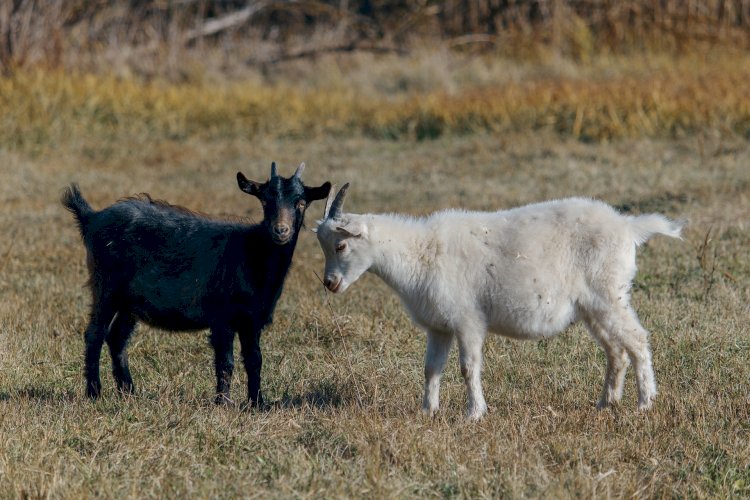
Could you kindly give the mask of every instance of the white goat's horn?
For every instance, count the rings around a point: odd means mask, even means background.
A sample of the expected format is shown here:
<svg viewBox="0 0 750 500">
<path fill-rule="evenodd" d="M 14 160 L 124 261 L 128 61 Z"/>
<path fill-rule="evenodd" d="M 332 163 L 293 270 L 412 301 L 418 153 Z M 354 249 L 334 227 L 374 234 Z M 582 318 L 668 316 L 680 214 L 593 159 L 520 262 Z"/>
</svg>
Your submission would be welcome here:
<svg viewBox="0 0 750 500">
<path fill-rule="evenodd" d="M 295 172 L 294 177 L 300 177 L 305 168 L 305 164 L 303 161 L 299 166 Z"/>
<path fill-rule="evenodd" d="M 336 218 L 341 210 L 346 194 L 350 184 L 344 184 L 334 200 L 327 218 Z"/>
<path fill-rule="evenodd" d="M 337 185 L 333 184 L 330 189 L 326 201 L 325 209 L 324 210 L 323 219 L 327 219 L 334 199 L 334 195 Z"/>
</svg>

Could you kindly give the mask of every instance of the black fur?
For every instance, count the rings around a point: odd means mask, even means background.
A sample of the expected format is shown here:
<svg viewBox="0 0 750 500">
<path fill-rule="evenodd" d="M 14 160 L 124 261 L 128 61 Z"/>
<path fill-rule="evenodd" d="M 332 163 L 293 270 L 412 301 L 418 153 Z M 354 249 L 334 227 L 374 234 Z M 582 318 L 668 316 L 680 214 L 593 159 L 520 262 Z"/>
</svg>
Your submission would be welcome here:
<svg viewBox="0 0 750 500">
<path fill-rule="evenodd" d="M 114 377 L 120 391 L 132 392 L 134 388 L 128 365 L 126 344 L 138 320 L 168 330 L 192 330 L 210 328 L 215 357 L 218 402 L 228 400 L 233 369 L 233 347 L 235 332 L 239 334 L 243 360 L 248 376 L 248 398 L 250 405 L 262 405 L 260 378 L 262 359 L 259 343 L 261 330 L 269 323 L 290 265 L 307 204 L 328 195 L 330 183 L 314 188 L 306 187 L 298 177 L 282 178 L 273 172 L 270 180 L 263 184 L 247 180 L 241 173 L 236 174 L 241 190 L 260 198 L 264 208 L 264 222 L 255 225 L 210 219 L 180 207 L 153 200 L 146 195 L 122 200 L 100 211 L 94 211 L 83 197 L 77 185 L 72 184 L 62 197 L 62 204 L 75 215 L 86 247 L 92 297 L 91 318 L 85 334 L 85 369 L 87 394 L 94 399 L 100 394 L 99 360 L 103 342 L 107 342 L 112 359 Z M 286 243 L 279 240 L 288 235 Z"/>
</svg>

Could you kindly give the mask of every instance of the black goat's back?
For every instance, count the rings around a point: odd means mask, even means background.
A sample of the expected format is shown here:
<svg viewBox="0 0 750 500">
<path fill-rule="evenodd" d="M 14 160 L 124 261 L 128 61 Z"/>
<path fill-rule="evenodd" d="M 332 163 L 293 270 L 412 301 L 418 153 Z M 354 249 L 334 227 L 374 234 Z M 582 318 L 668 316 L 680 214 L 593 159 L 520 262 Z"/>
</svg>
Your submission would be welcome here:
<svg viewBox="0 0 750 500">
<path fill-rule="evenodd" d="M 207 328 L 220 323 L 232 327 L 239 322 L 252 320 L 267 324 L 282 287 L 296 241 L 283 246 L 273 244 L 264 226 L 214 220 L 145 196 L 122 200 L 98 212 L 83 207 L 79 209 L 86 217 L 78 217 L 83 238 L 87 249 L 93 290 L 101 299 L 113 301 L 115 310 L 126 310 L 148 323 L 168 330 L 187 330 Z M 79 201 L 71 201 L 75 209 L 82 205 Z"/>
</svg>

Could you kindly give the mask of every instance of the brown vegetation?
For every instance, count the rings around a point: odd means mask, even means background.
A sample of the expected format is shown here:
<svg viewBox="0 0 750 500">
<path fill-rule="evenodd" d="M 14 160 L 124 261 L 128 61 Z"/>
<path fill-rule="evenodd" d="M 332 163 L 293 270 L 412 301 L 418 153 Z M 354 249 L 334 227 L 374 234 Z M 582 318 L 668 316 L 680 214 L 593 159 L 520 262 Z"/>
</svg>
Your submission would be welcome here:
<svg viewBox="0 0 750 500">
<path fill-rule="evenodd" d="M 184 0 L 169 2 L 154 0 L 75 0 L 63 2 L 52 0 L 10 0 L 0 5 L 0 63 L 4 70 L 37 65 L 92 68 L 125 63 L 144 71 L 150 70 L 169 73 L 169 66 L 153 65 L 153 59 L 185 59 L 185 54 L 211 47 L 234 53 L 233 63 L 264 63 L 331 52 L 364 51 L 405 53 L 424 40 L 443 40 L 453 48 L 488 51 L 506 56 L 527 57 L 540 47 L 551 48 L 567 56 L 585 60 L 597 53 L 652 49 L 684 52 L 698 45 L 746 47 L 750 46 L 750 0 L 639 0 L 624 2 L 613 0 L 463 0 L 437 1 L 371 0 L 343 1 L 337 0 L 272 2 L 263 0 L 250 1 Z"/>
</svg>

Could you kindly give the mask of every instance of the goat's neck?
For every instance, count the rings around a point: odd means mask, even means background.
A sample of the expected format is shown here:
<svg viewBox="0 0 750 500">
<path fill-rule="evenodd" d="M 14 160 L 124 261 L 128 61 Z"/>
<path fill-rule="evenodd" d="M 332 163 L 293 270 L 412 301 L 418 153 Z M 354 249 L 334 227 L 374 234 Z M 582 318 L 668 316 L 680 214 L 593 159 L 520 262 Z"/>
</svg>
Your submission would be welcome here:
<svg viewBox="0 0 750 500">
<path fill-rule="evenodd" d="M 246 254 L 245 258 L 251 267 L 256 267 L 259 262 L 264 262 L 263 267 L 267 273 L 271 271 L 280 272 L 282 277 L 286 275 L 290 266 L 299 235 L 298 231 L 293 235 L 291 240 L 283 245 L 278 245 L 274 243 L 265 225 L 260 224 L 251 227 L 245 235 Z"/>
<path fill-rule="evenodd" d="M 413 290 L 417 289 L 424 275 L 425 257 L 425 248 L 429 246 L 429 231 L 421 224 L 415 221 L 388 215 L 373 216 L 368 222 L 369 237 L 372 243 L 374 252 L 373 263 L 369 270 L 382 279 L 401 296 L 409 296 Z"/>
</svg>

